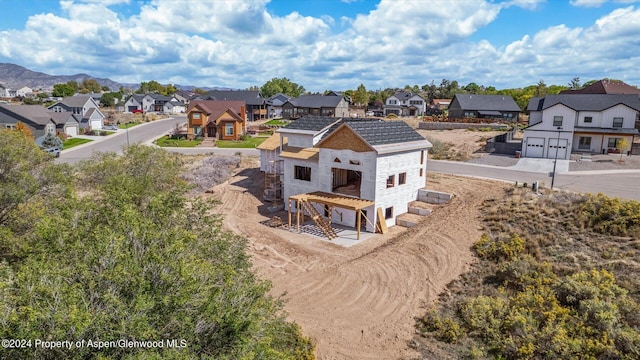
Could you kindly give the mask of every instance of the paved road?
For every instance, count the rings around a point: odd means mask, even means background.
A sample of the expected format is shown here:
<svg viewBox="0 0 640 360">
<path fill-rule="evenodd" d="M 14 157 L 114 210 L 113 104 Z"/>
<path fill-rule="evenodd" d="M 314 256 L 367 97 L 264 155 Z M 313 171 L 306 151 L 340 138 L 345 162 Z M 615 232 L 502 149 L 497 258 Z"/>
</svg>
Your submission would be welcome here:
<svg viewBox="0 0 640 360">
<path fill-rule="evenodd" d="M 625 171 L 597 171 L 567 172 L 557 173 L 554 183 L 554 189 L 559 189 L 587 193 L 596 193 L 601 192 L 612 197 L 618 197 L 640 201 L 640 170 L 629 170 Z M 526 182 L 530 184 L 536 180 L 548 187 L 551 183 L 551 178 L 547 172 L 530 172 L 519 170 L 515 170 L 505 167 L 486 166 L 482 165 L 447 161 L 430 160 L 428 164 L 429 171 L 443 173 L 501 180 L 515 183 L 516 180 L 520 183 Z"/>
<path fill-rule="evenodd" d="M 640 201 L 640 170 L 627 170 L 629 171 L 567 172 L 560 172 L 556 174 L 554 188 L 571 191 L 595 193 L 601 192 L 609 196 L 636 200 Z M 538 172 L 521 170 L 521 166 L 514 169 L 509 168 L 457 162 L 429 160 L 429 171 L 443 173 L 492 179 L 530 184 L 536 181 L 547 187 L 552 183 L 547 171 L 540 172 L 539 166 L 534 168 Z M 90 157 L 95 152 L 121 152 L 123 148 L 127 146 L 127 134 L 125 130 L 119 130 L 118 134 L 111 135 L 98 141 L 63 151 L 58 162 L 74 163 Z M 134 127 L 128 130 L 128 144 L 146 143 L 166 133 L 174 127 L 176 122 L 181 123 L 186 121 L 186 116 L 178 116 L 163 120 L 159 120 Z M 239 152 L 246 156 L 259 154 L 256 149 L 168 148 L 166 150 L 188 154 L 204 154 L 208 153 L 227 154 L 234 154 Z"/>
<path fill-rule="evenodd" d="M 128 129 L 121 129 L 115 134 L 110 135 L 107 137 L 93 137 L 96 141 L 78 146 L 62 152 L 60 158 L 56 159 L 60 162 L 69 163 L 75 163 L 88 158 L 95 152 L 116 152 L 121 153 L 123 148 L 130 144 L 143 143 L 154 140 L 174 128 L 176 123 L 182 123 L 186 122 L 186 116 L 176 116 L 165 119 L 142 124 Z"/>
</svg>

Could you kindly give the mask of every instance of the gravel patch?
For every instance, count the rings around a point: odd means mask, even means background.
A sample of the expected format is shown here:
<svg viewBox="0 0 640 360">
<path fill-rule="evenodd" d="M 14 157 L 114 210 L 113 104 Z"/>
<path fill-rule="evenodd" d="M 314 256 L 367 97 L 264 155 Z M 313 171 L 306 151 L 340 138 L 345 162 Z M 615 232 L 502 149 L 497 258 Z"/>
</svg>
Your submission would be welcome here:
<svg viewBox="0 0 640 360">
<path fill-rule="evenodd" d="M 486 153 L 479 156 L 480 157 L 475 157 L 468 160 L 467 163 L 481 164 L 486 165 L 504 167 L 508 167 L 516 165 L 519 160 L 512 155 L 498 154 Z"/>
</svg>

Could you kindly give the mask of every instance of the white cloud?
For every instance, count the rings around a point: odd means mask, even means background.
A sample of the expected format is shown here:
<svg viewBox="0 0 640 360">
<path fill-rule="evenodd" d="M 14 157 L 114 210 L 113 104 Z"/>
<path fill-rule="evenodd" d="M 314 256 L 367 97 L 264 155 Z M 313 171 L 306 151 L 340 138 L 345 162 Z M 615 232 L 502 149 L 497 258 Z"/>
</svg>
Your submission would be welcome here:
<svg viewBox="0 0 640 360">
<path fill-rule="evenodd" d="M 571 0 L 570 3 L 572 6 L 581 7 L 599 7 L 608 1 L 609 0 Z"/>
</svg>

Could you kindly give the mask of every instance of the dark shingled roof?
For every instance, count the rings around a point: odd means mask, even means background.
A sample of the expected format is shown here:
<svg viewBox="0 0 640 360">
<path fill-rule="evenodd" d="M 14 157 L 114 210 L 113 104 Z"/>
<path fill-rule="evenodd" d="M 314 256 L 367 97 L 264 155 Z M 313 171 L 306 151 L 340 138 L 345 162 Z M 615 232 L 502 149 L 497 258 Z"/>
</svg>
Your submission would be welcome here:
<svg viewBox="0 0 640 360">
<path fill-rule="evenodd" d="M 346 124 L 356 133 L 362 137 L 366 142 L 373 146 L 401 143 L 416 141 L 423 141 L 426 139 L 403 121 L 389 121 L 377 120 L 351 121 L 345 119 Z"/>
<path fill-rule="evenodd" d="M 490 95 L 468 94 L 456 94 L 455 96 L 462 110 L 487 110 L 504 111 L 521 112 L 520 108 L 512 97 L 507 95 Z"/>
<path fill-rule="evenodd" d="M 537 97 L 531 98 L 527 108 L 528 111 L 541 111 L 558 104 L 562 104 L 576 111 L 601 111 L 610 108 L 619 104 L 623 104 L 633 109 L 640 111 L 640 99 L 637 95 L 629 94 L 559 94 L 555 95 L 547 95 L 544 97 Z"/>
<path fill-rule="evenodd" d="M 584 87 L 585 88 L 574 90 L 564 90 L 559 93 L 562 94 L 635 94 L 640 95 L 640 90 L 636 87 L 627 84 L 621 81 L 615 80 L 604 79 Z"/>
<path fill-rule="evenodd" d="M 305 95 L 297 98 L 293 98 L 289 100 L 293 105 L 297 107 L 308 108 L 317 108 L 328 107 L 335 108 L 340 102 L 345 97 L 339 96 L 310 95 Z"/>
<path fill-rule="evenodd" d="M 317 132 L 325 128 L 338 121 L 340 118 L 333 117 L 319 116 L 306 115 L 292 122 L 282 129 L 297 130 L 305 130 Z"/>
<path fill-rule="evenodd" d="M 262 105 L 265 103 L 265 99 L 261 95 L 259 91 L 237 90 L 226 91 L 224 90 L 213 90 L 206 93 L 210 100 L 229 100 L 244 101 L 248 105 Z"/>
</svg>

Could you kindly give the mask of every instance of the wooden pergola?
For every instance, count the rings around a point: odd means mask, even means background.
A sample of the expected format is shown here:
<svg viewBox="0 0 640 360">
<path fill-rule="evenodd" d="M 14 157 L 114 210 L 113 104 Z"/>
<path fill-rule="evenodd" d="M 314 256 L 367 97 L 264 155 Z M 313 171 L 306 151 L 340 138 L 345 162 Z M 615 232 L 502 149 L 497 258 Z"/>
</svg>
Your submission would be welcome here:
<svg viewBox="0 0 640 360">
<path fill-rule="evenodd" d="M 292 216 L 291 212 L 292 204 L 292 200 L 296 200 L 296 223 L 298 232 L 300 232 L 300 222 L 304 223 L 304 213 L 302 203 L 305 202 L 322 204 L 328 207 L 328 224 L 331 225 L 332 208 L 337 207 L 343 209 L 352 210 L 356 212 L 356 219 L 357 239 L 360 240 L 360 229 L 361 225 L 362 209 L 374 205 L 374 201 L 365 200 L 323 192 L 312 192 L 290 196 L 288 202 L 288 223 L 289 229 L 291 229 L 292 223 Z M 317 223 L 316 219 L 313 220 Z M 371 222 L 367 219 L 370 224 Z"/>
</svg>

